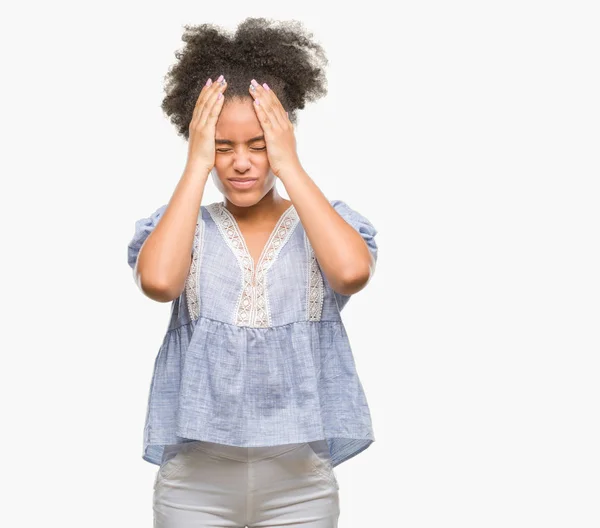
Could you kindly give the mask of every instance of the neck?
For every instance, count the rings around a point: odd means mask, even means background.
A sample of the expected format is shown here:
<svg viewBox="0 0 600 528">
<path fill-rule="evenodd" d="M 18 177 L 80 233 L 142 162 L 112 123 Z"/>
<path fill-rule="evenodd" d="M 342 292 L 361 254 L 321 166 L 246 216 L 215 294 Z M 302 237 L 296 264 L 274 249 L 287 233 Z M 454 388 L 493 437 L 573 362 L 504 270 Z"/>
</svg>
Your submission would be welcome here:
<svg viewBox="0 0 600 528">
<path fill-rule="evenodd" d="M 234 204 L 225 197 L 223 201 L 226 208 L 238 219 L 251 222 L 270 221 L 274 216 L 278 217 L 291 205 L 290 201 L 285 199 L 278 194 L 275 186 L 266 194 L 266 195 L 253 205 L 245 206 L 239 206 Z"/>
</svg>

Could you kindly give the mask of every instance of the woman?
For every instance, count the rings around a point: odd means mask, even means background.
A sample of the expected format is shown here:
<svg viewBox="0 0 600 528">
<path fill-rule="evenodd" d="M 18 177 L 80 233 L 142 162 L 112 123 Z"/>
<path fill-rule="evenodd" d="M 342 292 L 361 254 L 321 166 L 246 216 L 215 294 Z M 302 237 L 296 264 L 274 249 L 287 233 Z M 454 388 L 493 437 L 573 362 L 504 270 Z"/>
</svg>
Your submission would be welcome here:
<svg viewBox="0 0 600 528">
<path fill-rule="evenodd" d="M 189 143 L 186 167 L 169 203 L 137 222 L 134 236 L 128 247 L 128 260 L 140 289 L 153 300 L 173 303 L 169 325 L 155 362 L 145 423 L 143 459 L 160 466 L 156 475 L 153 497 L 155 526 L 172 528 L 197 526 L 330 528 L 337 526 L 339 514 L 339 488 L 333 468 L 367 448 L 374 440 L 369 410 L 340 313 L 350 296 L 365 287 L 374 271 L 377 254 L 374 225 L 341 200 L 328 200 L 302 167 L 296 151 L 294 131 L 295 112 L 325 93 L 324 53 L 298 22 L 278 25 L 263 19 L 246 19 L 232 36 L 210 25 L 186 26 L 186 48 L 177 54 L 179 61 L 169 72 L 163 109 Z M 200 205 L 209 174 L 225 198 L 222 202 Z M 280 197 L 275 184 L 279 178 L 291 199 Z"/>
</svg>

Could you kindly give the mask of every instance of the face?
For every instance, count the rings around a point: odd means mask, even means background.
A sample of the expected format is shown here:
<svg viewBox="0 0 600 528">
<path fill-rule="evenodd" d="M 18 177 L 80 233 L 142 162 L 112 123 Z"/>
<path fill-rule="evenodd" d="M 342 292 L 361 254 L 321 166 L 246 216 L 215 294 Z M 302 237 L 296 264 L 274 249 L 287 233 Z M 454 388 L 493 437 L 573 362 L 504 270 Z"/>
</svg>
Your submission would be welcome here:
<svg viewBox="0 0 600 528">
<path fill-rule="evenodd" d="M 216 126 L 216 143 L 215 164 L 212 173 L 214 183 L 219 190 L 228 200 L 236 205 L 244 207 L 253 205 L 260 201 L 275 185 L 276 177 L 270 169 L 266 148 L 266 143 L 264 139 L 255 139 L 262 137 L 264 133 L 253 107 L 253 99 L 249 96 L 243 100 L 236 99 L 226 102 L 222 108 Z M 256 180 L 248 186 L 237 185 L 232 180 L 250 178 Z"/>
</svg>

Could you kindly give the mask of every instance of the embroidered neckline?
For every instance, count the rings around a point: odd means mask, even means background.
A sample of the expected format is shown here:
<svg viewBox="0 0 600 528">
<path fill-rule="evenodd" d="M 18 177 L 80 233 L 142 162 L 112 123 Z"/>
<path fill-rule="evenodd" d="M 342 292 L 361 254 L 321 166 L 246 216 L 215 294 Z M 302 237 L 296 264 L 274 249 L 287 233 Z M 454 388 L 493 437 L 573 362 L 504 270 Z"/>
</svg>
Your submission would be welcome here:
<svg viewBox="0 0 600 528">
<path fill-rule="evenodd" d="M 234 216 L 226 207 L 224 201 L 216 203 L 222 210 L 223 214 L 227 215 L 230 220 L 230 227 L 236 231 L 235 235 L 238 237 L 240 245 L 250 261 L 250 266 L 253 274 L 256 276 L 263 266 L 265 259 L 272 259 L 272 255 L 267 258 L 267 254 L 275 249 L 272 245 L 277 244 L 278 240 L 281 236 L 281 227 L 287 219 L 295 209 L 293 203 L 282 213 L 270 234 L 262 250 L 256 263 L 256 270 L 254 261 L 248 248 L 238 223 Z"/>
<path fill-rule="evenodd" d="M 208 208 L 225 240 L 234 253 L 242 271 L 242 286 L 235 311 L 234 317 L 236 324 L 244 326 L 263 327 L 271 326 L 271 319 L 265 279 L 267 270 L 275 261 L 281 249 L 289 238 L 299 220 L 297 212 L 292 204 L 283 212 L 269 236 L 256 263 L 256 267 L 241 231 L 238 222 L 222 201 L 211 204 Z"/>
</svg>

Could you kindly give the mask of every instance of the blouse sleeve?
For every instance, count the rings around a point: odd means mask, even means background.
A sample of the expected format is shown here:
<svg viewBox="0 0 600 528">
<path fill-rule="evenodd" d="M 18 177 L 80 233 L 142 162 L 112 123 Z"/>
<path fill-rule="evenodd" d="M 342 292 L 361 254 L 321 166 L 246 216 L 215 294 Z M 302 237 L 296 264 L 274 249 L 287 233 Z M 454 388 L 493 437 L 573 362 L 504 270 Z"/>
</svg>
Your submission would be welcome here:
<svg viewBox="0 0 600 528">
<path fill-rule="evenodd" d="M 160 206 L 150 217 L 138 219 L 135 223 L 135 232 L 128 246 L 128 265 L 134 270 L 140 250 L 144 242 L 155 227 L 165 211 L 168 204 Z"/>
<path fill-rule="evenodd" d="M 357 211 L 351 208 L 344 202 L 340 200 L 331 200 L 330 203 L 339 214 L 357 231 L 361 234 L 376 262 L 377 260 L 378 247 L 375 238 L 378 231 L 368 219 Z M 334 291 L 333 293 L 340 311 L 345 307 L 352 295 L 344 295 Z"/>
<path fill-rule="evenodd" d="M 331 200 L 330 203 L 339 214 L 360 234 L 365 241 L 376 262 L 377 260 L 378 246 L 375 237 L 378 231 L 368 219 L 357 211 L 351 208 L 344 202 L 340 200 Z"/>
</svg>

